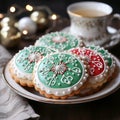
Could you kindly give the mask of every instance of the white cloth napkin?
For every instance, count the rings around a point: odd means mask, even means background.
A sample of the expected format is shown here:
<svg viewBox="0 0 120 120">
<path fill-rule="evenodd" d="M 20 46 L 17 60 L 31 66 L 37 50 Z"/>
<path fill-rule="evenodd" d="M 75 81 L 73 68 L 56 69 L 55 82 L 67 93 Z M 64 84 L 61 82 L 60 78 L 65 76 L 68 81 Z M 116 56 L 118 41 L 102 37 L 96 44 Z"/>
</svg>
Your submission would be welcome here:
<svg viewBox="0 0 120 120">
<path fill-rule="evenodd" d="M 11 56 L 7 50 L 3 47 L 0 44 L 0 120 L 25 120 L 29 119 L 38 120 L 40 116 L 34 112 L 34 111 L 30 105 L 28 103 L 25 98 L 22 97 L 17 94 L 8 87 L 2 78 L 2 71 L 4 66 L 11 57 Z"/>
</svg>

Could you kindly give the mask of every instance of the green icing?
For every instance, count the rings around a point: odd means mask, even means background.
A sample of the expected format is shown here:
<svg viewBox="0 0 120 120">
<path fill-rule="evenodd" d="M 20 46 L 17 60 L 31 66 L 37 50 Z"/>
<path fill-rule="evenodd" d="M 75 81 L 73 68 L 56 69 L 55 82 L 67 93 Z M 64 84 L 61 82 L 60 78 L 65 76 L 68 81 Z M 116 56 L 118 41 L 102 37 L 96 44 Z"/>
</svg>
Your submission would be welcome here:
<svg viewBox="0 0 120 120">
<path fill-rule="evenodd" d="M 61 32 L 53 32 L 55 33 L 51 33 L 46 35 L 39 39 L 39 45 L 41 45 L 53 48 L 59 50 L 59 51 L 68 50 L 72 48 L 77 47 L 79 43 L 78 41 L 79 41 L 75 36 Z M 59 36 L 60 37 L 62 37 L 66 39 L 66 41 L 62 42 L 62 39 L 59 40 L 59 42 L 54 42 L 53 39 L 54 38 Z"/>
<path fill-rule="evenodd" d="M 97 50 L 97 52 L 101 54 L 103 57 L 104 55 L 104 59 L 107 60 L 108 64 L 108 66 L 112 66 L 112 63 L 113 61 L 110 55 L 107 51 L 102 48 L 93 46 L 89 46 L 89 48 L 93 50 Z"/>
<path fill-rule="evenodd" d="M 75 57 L 73 55 L 62 53 L 63 54 L 57 53 L 55 54 L 54 54 L 48 57 L 45 57 L 40 63 L 37 70 L 37 74 L 40 81 L 41 82 L 46 86 L 52 88 L 67 88 L 74 85 L 79 81 L 82 79 L 83 75 L 83 65 L 80 60 L 79 60 Z"/>
<path fill-rule="evenodd" d="M 28 47 L 20 51 L 16 56 L 15 63 L 19 70 L 20 70 L 27 73 L 32 73 L 33 72 L 34 64 L 35 66 L 35 61 L 36 61 L 38 57 L 42 56 L 46 56 L 45 55 L 52 52 L 50 49 L 46 49 L 45 47 L 38 46 L 40 47 L 31 46 L 29 47 Z M 36 55 L 37 55 L 37 57 L 33 56 Z"/>
</svg>

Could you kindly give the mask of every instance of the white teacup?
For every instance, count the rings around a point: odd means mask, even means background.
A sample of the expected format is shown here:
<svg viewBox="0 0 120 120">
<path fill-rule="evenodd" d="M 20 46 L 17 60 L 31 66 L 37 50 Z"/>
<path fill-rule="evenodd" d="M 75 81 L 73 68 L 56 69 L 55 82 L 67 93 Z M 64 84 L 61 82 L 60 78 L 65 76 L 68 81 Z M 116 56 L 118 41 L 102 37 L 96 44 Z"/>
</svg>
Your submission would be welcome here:
<svg viewBox="0 0 120 120">
<path fill-rule="evenodd" d="M 105 43 L 110 40 L 111 35 L 109 33 L 107 29 L 108 24 L 112 18 L 112 14 L 111 16 L 113 10 L 112 7 L 107 4 L 99 2 L 77 2 L 79 3 L 74 3 L 68 6 L 67 9 L 68 15 L 69 13 L 71 23 L 70 28 L 70 33 L 74 34 L 74 35 L 78 36 L 87 44 L 103 45 Z"/>
</svg>

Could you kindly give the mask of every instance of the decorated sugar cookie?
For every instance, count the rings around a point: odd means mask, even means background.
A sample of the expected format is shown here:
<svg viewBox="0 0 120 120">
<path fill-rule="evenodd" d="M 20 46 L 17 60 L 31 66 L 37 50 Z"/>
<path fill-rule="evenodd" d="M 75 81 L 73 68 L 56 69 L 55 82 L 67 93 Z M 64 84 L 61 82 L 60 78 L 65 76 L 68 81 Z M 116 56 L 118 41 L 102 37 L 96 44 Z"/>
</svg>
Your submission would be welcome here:
<svg viewBox="0 0 120 120">
<path fill-rule="evenodd" d="M 86 46 L 89 48 L 97 52 L 102 55 L 107 62 L 107 63 L 110 68 L 109 72 L 109 76 L 113 76 L 112 75 L 114 72 L 116 66 L 115 61 L 112 55 L 106 50 L 102 47 L 98 46 L 90 45 L 92 46 Z"/>
<path fill-rule="evenodd" d="M 107 82 L 108 77 L 109 73 L 109 67 L 107 63 L 108 61 L 105 60 L 104 57 L 97 52 L 91 49 L 83 47 L 84 48 L 76 48 L 71 50 L 72 53 L 75 54 L 79 55 L 82 58 L 86 60 L 89 66 L 89 72 L 90 78 L 89 76 L 88 82 L 84 90 L 86 92 L 91 92 L 91 88 L 93 91 L 93 89 L 95 90 L 99 87 L 103 85 L 103 84 Z"/>
<path fill-rule="evenodd" d="M 36 46 L 38 47 L 32 46 L 28 46 L 30 47 L 26 47 L 18 52 L 13 58 L 10 63 L 10 72 L 14 80 L 24 86 L 31 86 L 29 87 L 33 86 L 32 83 L 32 74 L 35 63 L 36 63 L 43 58 L 43 57 L 52 52 L 53 51 L 49 49 L 44 47 Z"/>
<path fill-rule="evenodd" d="M 44 95 L 49 98 L 60 99 L 64 99 L 70 96 L 72 96 L 79 93 L 79 92 L 83 85 L 86 81 L 88 77 L 88 75 L 86 67 L 87 67 L 84 63 L 84 61 L 72 54 L 64 52 L 60 52 L 58 53 L 54 53 L 50 55 L 48 55 L 41 60 L 41 62 L 38 62 L 35 67 L 34 70 L 34 80 L 33 80 L 35 87 L 36 90 L 40 92 L 40 94 Z"/>
<path fill-rule="evenodd" d="M 53 32 L 49 34 L 47 34 L 45 35 L 40 38 L 36 41 L 35 46 L 40 46 L 38 45 L 43 46 L 50 47 L 50 48 L 60 51 L 68 50 L 72 48 L 84 46 L 83 42 L 78 38 L 70 34 L 69 34 L 62 32 Z"/>
</svg>

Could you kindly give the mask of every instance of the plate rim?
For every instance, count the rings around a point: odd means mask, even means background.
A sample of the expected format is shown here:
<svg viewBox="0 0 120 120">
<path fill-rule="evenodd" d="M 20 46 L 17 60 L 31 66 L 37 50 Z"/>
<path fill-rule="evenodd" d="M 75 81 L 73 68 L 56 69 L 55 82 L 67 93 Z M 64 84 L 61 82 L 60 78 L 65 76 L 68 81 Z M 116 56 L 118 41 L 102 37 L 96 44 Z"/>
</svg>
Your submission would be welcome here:
<svg viewBox="0 0 120 120">
<path fill-rule="evenodd" d="M 24 92 L 21 92 L 20 90 L 16 89 L 16 87 L 11 85 L 10 82 L 10 80 L 8 80 L 5 73 L 8 69 L 8 68 L 9 60 L 8 62 L 3 69 L 2 76 L 3 79 L 10 88 L 15 92 L 25 98 L 40 102 L 52 104 L 73 104 L 84 103 L 93 101 L 101 99 L 110 95 L 111 94 L 112 94 L 117 91 L 120 87 L 120 79 L 117 84 L 117 86 L 115 83 L 116 87 L 115 85 L 114 89 L 112 85 L 112 89 L 107 89 L 107 90 L 105 93 L 104 90 L 105 88 L 101 90 L 94 94 L 87 96 L 79 98 L 79 102 L 78 99 L 73 100 L 75 101 L 71 101 L 71 99 L 67 98 L 69 99 L 62 100 L 50 99 L 40 95 L 34 94 L 36 93 L 31 93 L 31 92 L 27 90 L 23 87 L 17 83 L 13 80 L 13 83 L 18 86 L 21 87 L 19 88 L 24 90 L 22 91 L 26 91 L 28 94 L 29 92 L 29 95 L 24 93 Z M 113 55 L 114 58 L 118 67 L 118 73 L 116 79 L 119 78 L 120 76 L 120 62 L 118 58 Z M 103 93 L 104 91 L 104 94 L 100 95 L 96 95 L 100 93 L 99 92 Z M 112 81 L 115 80 L 115 79 L 112 79 Z M 12 79 L 11 77 L 10 79 Z M 31 97 L 32 95 L 32 99 Z M 98 97 L 95 97 L 96 96 Z"/>
</svg>

